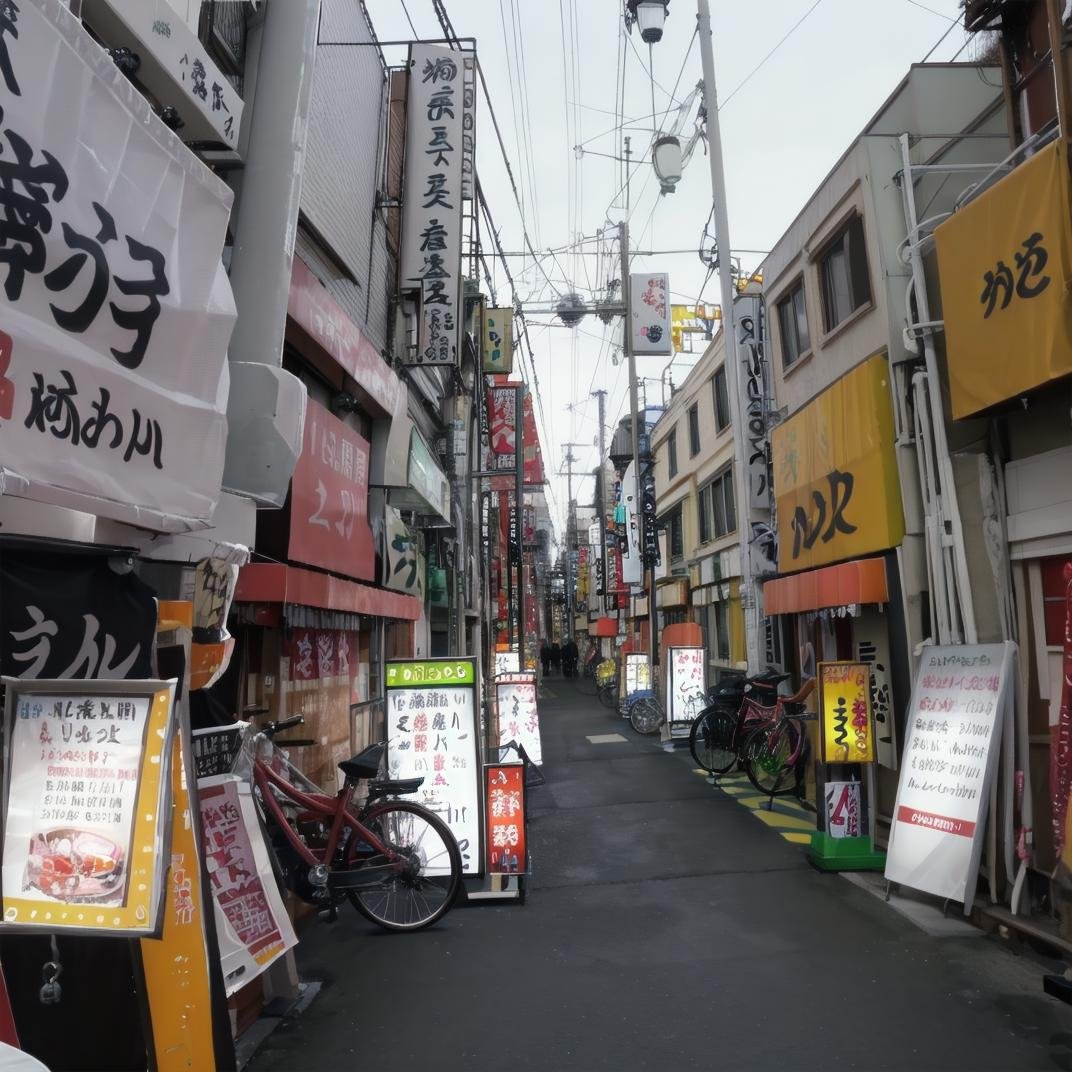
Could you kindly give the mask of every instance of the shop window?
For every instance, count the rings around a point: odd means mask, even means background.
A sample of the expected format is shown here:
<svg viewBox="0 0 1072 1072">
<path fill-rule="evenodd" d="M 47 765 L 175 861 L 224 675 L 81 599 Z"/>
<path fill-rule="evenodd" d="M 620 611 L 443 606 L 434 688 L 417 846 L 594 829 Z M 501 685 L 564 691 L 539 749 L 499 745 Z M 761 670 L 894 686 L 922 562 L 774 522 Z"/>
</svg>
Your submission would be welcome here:
<svg viewBox="0 0 1072 1072">
<path fill-rule="evenodd" d="M 804 285 L 801 279 L 786 296 L 777 303 L 777 312 L 780 331 L 783 367 L 788 368 L 795 364 L 811 347 L 805 300 Z"/>
<path fill-rule="evenodd" d="M 664 523 L 668 533 L 668 541 L 671 560 L 680 560 L 684 554 L 684 542 L 683 519 L 680 505 L 670 514 L 666 518 Z"/>
<path fill-rule="evenodd" d="M 830 332 L 858 309 L 870 302 L 871 295 L 864 239 L 863 222 L 861 216 L 854 216 L 845 228 L 826 247 L 818 259 L 825 331 Z"/>
<path fill-rule="evenodd" d="M 720 600 L 714 604 L 715 629 L 716 633 L 716 653 L 719 660 L 724 662 L 730 659 L 730 645 L 728 615 L 728 601 Z"/>
<path fill-rule="evenodd" d="M 702 489 L 699 498 L 701 517 L 703 512 L 708 512 L 710 530 L 716 538 L 720 538 L 736 530 L 735 502 L 732 481 L 732 467 L 727 467 Z M 701 534 L 703 530 L 703 523 L 701 519 Z"/>
<path fill-rule="evenodd" d="M 197 34 L 222 72 L 232 84 L 240 96 L 244 96 L 243 77 L 246 50 L 248 5 L 218 0 L 204 0 L 201 9 Z"/>
<path fill-rule="evenodd" d="M 700 544 L 707 543 L 712 537 L 712 485 L 708 484 L 699 491 L 697 498 L 698 532 Z"/>
<path fill-rule="evenodd" d="M 677 446 L 676 443 L 676 427 L 666 442 L 667 447 L 668 465 L 668 472 L 671 479 L 677 475 L 678 471 Z"/>
<path fill-rule="evenodd" d="M 729 406 L 726 369 L 724 365 L 716 371 L 712 380 L 714 408 L 717 429 L 720 433 L 731 424 L 731 414 Z"/>
<path fill-rule="evenodd" d="M 688 423 L 689 435 L 690 457 L 694 457 L 700 452 L 700 433 L 699 424 L 698 403 L 692 405 L 688 411 Z"/>
</svg>

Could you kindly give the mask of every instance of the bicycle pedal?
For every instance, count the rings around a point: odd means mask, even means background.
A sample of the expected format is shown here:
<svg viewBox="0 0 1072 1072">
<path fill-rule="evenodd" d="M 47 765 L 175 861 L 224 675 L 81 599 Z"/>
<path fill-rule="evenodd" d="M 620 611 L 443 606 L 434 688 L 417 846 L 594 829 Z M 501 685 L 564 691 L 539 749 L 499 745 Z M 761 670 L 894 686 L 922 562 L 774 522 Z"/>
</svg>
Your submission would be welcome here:
<svg viewBox="0 0 1072 1072">
<path fill-rule="evenodd" d="M 318 916 L 321 921 L 327 923 L 336 923 L 338 918 L 337 906 L 333 904 L 325 908 L 318 910 Z"/>
</svg>

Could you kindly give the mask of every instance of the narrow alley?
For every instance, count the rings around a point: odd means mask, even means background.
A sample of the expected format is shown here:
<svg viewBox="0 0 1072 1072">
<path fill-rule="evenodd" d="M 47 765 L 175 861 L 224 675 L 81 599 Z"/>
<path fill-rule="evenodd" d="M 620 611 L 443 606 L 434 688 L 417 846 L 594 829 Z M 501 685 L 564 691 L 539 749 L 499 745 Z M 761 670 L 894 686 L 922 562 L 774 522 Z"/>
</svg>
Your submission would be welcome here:
<svg viewBox="0 0 1072 1072">
<path fill-rule="evenodd" d="M 1045 1069 L 1072 1069 L 1072 1011 L 1042 995 L 1040 965 L 1032 956 L 1018 956 L 966 925 L 953 937 L 933 937 L 848 880 L 810 868 L 801 849 L 695 773 L 686 748 L 668 754 L 566 680 L 553 678 L 541 690 L 545 784 L 529 790 L 532 873 L 526 904 L 458 909 L 433 929 L 411 935 L 386 935 L 346 908 L 335 925 L 310 923 L 301 936 L 298 961 L 303 977 L 324 985 L 307 1010 L 272 1033 L 249 1066 L 251 1072 L 360 1068 L 391 1070 L 580 1069 Z M 590 743 L 590 739 L 620 733 L 620 741 Z"/>
</svg>

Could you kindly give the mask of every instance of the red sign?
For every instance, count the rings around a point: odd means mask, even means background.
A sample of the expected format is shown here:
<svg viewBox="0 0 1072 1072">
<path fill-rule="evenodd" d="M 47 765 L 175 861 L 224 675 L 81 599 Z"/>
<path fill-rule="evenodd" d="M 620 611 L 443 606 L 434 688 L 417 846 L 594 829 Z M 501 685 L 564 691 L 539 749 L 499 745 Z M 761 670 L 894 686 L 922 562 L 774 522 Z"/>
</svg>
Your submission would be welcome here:
<svg viewBox="0 0 1072 1072">
<path fill-rule="evenodd" d="M 291 630 L 286 646 L 286 651 L 290 661 L 290 679 L 300 681 L 323 680 L 342 677 L 349 679 L 357 668 L 357 635 L 351 632 L 297 628 Z"/>
<path fill-rule="evenodd" d="M 326 409 L 309 399 L 306 417 L 303 450 L 294 473 L 291 492 L 289 558 L 352 577 L 375 580 L 375 556 L 373 539 L 367 516 L 369 448 L 367 441 L 332 415 Z"/>
<path fill-rule="evenodd" d="M 933 813 L 900 806 L 898 810 L 897 819 L 900 822 L 924 827 L 942 832 L 970 838 L 974 836 L 976 824 L 967 820 L 945 816 Z"/>
<path fill-rule="evenodd" d="M 373 404 L 388 415 L 397 412 L 405 400 L 406 390 L 401 380 L 382 358 L 373 343 L 367 339 L 302 260 L 296 255 L 293 260 L 292 276 L 288 298 L 288 315 L 351 376 Z"/>
<path fill-rule="evenodd" d="M 487 815 L 486 846 L 488 874 L 522 874 L 527 871 L 525 810 L 524 765 L 520 763 L 485 766 L 485 796 Z"/>
<path fill-rule="evenodd" d="M 516 450 L 517 424 L 516 405 L 516 387 L 490 388 L 488 392 L 489 419 L 490 425 L 490 446 L 493 454 L 514 454 Z"/>
<path fill-rule="evenodd" d="M 526 392 L 523 401 L 522 418 L 523 474 L 524 484 L 541 485 L 545 482 L 544 472 L 531 395 Z"/>
</svg>

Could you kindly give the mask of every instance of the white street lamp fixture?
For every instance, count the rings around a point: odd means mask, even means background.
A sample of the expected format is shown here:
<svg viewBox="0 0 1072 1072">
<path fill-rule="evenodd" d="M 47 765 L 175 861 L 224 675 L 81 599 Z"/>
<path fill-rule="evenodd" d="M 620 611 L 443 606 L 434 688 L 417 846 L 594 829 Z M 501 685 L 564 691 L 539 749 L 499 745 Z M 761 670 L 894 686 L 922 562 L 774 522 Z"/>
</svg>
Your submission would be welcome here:
<svg viewBox="0 0 1072 1072">
<path fill-rule="evenodd" d="M 656 43 L 662 39 L 664 25 L 668 12 L 669 0 L 627 0 L 627 7 L 630 14 L 639 27 L 640 33 L 643 41 L 649 44 Z"/>
<path fill-rule="evenodd" d="M 652 160 L 655 172 L 660 181 L 662 194 L 674 192 L 677 184 L 681 180 L 683 165 L 683 154 L 680 140 L 674 135 L 664 135 L 656 140 L 653 147 Z"/>
</svg>

